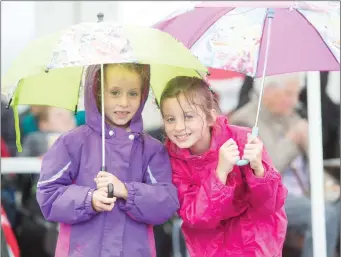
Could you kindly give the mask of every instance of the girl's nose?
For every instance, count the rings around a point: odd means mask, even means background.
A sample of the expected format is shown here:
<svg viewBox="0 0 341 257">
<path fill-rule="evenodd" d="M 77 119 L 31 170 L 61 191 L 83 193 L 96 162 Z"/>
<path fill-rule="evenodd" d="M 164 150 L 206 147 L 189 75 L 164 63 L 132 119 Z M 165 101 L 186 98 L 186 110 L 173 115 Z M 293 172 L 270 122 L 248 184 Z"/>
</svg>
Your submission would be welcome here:
<svg viewBox="0 0 341 257">
<path fill-rule="evenodd" d="M 128 106 L 128 97 L 125 95 L 124 95 L 120 97 L 119 102 L 120 105 L 125 107 Z"/>
<path fill-rule="evenodd" d="M 177 131 L 181 131 L 185 129 L 185 122 L 181 121 L 177 121 L 175 125 L 175 130 Z"/>
</svg>

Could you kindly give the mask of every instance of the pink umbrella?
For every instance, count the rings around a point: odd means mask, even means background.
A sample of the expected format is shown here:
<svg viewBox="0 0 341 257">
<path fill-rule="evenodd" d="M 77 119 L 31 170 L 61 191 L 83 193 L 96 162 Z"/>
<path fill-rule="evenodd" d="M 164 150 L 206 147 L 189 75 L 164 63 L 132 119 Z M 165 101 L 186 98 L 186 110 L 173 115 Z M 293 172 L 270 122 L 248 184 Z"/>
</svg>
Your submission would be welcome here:
<svg viewBox="0 0 341 257">
<path fill-rule="evenodd" d="M 239 2 L 231 1 L 222 1 L 220 2 L 205 2 L 193 3 L 188 7 L 154 26 L 156 28 L 169 33 L 183 43 L 205 66 L 214 68 L 240 72 L 253 77 L 262 77 L 263 79 L 255 124 L 252 133 L 258 136 L 258 120 L 263 90 L 265 76 L 302 71 L 318 71 L 322 70 L 338 71 L 340 67 L 340 2 L 273 2 L 243 1 Z M 236 164 L 241 166 L 249 163 L 245 160 L 241 160 Z"/>
<path fill-rule="evenodd" d="M 284 73 L 303 71 L 338 71 L 340 67 L 340 2 L 305 2 L 301 1 L 281 2 L 269 2 L 247 1 L 236 2 L 232 1 L 223 1 L 219 2 L 198 2 L 185 10 L 178 15 L 158 23 L 154 27 L 170 34 L 181 42 L 208 67 L 225 69 L 244 73 L 253 77 L 262 77 L 266 58 L 267 60 L 266 76 Z M 266 55 L 267 40 L 268 35 L 270 46 Z"/>
</svg>

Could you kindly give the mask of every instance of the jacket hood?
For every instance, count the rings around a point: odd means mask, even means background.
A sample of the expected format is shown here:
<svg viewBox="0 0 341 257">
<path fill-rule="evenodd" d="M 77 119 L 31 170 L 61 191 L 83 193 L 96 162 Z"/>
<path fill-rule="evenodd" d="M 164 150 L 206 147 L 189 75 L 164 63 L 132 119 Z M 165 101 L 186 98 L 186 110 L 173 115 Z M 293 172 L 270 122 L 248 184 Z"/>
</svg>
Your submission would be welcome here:
<svg viewBox="0 0 341 257">
<path fill-rule="evenodd" d="M 97 88 L 97 84 L 100 69 L 100 65 L 94 65 L 87 68 L 84 89 L 85 94 L 84 99 L 84 105 L 86 113 L 86 124 L 90 126 L 94 130 L 101 134 L 101 114 L 96 105 L 95 93 Z M 129 126 L 131 132 L 136 133 L 140 133 L 143 131 L 143 127 L 142 112 L 148 97 L 150 85 L 150 80 L 143 86 L 142 98 L 140 106 L 138 110 L 132 119 Z M 107 132 L 110 130 L 110 126 L 106 122 L 106 137 L 110 137 Z M 145 68 L 150 78 L 150 66 L 146 64 Z"/>
<path fill-rule="evenodd" d="M 182 160 L 194 159 L 200 157 L 205 159 L 208 155 L 216 154 L 220 147 L 225 143 L 226 139 L 232 136 L 231 132 L 229 128 L 227 117 L 221 115 L 217 117 L 215 124 L 212 126 L 211 133 L 211 141 L 209 150 L 204 153 L 200 155 L 192 155 L 188 149 L 182 149 L 178 147 L 172 141 L 167 138 L 165 143 L 170 155 L 175 158 Z"/>
</svg>

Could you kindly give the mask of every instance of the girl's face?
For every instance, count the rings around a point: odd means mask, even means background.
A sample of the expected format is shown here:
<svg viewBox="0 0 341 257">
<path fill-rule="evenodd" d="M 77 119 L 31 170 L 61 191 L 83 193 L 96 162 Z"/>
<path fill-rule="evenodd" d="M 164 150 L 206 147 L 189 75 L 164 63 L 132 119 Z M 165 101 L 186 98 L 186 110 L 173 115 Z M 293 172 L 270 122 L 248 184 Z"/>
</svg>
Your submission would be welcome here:
<svg viewBox="0 0 341 257">
<path fill-rule="evenodd" d="M 141 78 L 138 73 L 135 72 L 120 66 L 109 66 L 105 69 L 105 76 L 104 103 L 106 119 L 109 124 L 113 126 L 126 128 L 136 113 L 139 107 L 141 102 L 142 88 L 142 82 Z"/>
<path fill-rule="evenodd" d="M 208 150 L 210 146 L 211 137 L 210 130 L 211 123 L 208 122 L 209 118 L 201 108 L 190 103 L 182 93 L 178 98 L 169 98 L 164 100 L 161 105 L 165 129 L 168 138 L 180 148 L 189 148 L 192 154 L 200 154 Z"/>
</svg>

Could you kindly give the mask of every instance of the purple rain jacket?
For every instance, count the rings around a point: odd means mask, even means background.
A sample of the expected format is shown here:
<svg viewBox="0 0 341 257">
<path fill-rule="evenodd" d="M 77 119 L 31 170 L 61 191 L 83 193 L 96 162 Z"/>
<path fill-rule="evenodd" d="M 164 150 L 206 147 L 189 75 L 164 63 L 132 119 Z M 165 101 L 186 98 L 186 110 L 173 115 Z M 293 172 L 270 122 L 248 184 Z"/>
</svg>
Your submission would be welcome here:
<svg viewBox="0 0 341 257">
<path fill-rule="evenodd" d="M 85 98 L 86 124 L 75 129 L 61 136 L 43 157 L 41 172 L 37 188 L 37 199 L 43 214 L 47 220 L 61 223 L 55 257 L 156 257 L 153 230 L 153 225 L 165 223 L 178 209 L 179 205 L 177 191 L 171 181 L 171 168 L 168 154 L 165 148 L 160 142 L 143 132 L 142 111 L 148 96 L 149 85 L 145 85 L 140 108 L 129 125 L 131 132 L 106 125 L 105 136 L 106 165 L 107 171 L 113 174 L 126 184 L 128 192 L 128 200 L 117 199 L 115 206 L 111 212 L 105 212 L 97 213 L 92 207 L 91 201 L 93 191 L 97 188 L 94 179 L 101 168 L 101 115 L 96 106 L 94 93 L 96 85 L 98 65 L 88 69 L 85 87 Z"/>
</svg>

